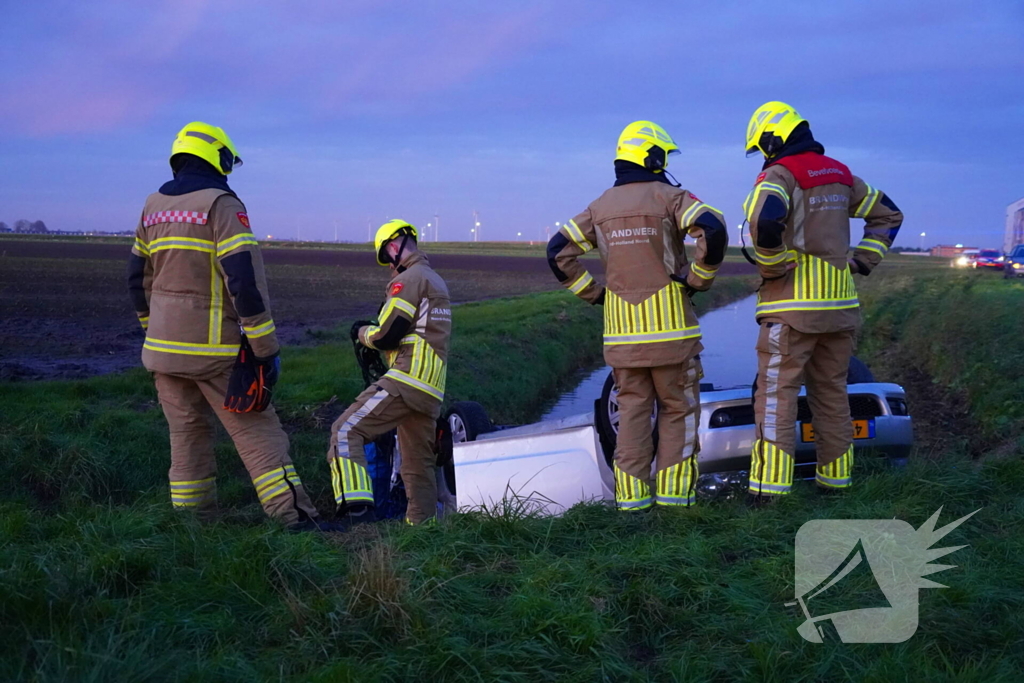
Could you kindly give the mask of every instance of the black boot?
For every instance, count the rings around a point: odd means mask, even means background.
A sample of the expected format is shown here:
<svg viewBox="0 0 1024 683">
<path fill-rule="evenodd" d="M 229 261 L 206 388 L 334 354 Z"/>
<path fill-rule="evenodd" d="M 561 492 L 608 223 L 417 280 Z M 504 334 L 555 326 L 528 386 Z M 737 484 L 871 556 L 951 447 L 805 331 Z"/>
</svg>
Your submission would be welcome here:
<svg viewBox="0 0 1024 683">
<path fill-rule="evenodd" d="M 342 525 L 346 531 L 353 527 L 364 524 L 372 523 L 376 521 L 376 510 L 374 505 L 365 503 L 354 503 L 338 507 L 338 524 Z"/>
</svg>

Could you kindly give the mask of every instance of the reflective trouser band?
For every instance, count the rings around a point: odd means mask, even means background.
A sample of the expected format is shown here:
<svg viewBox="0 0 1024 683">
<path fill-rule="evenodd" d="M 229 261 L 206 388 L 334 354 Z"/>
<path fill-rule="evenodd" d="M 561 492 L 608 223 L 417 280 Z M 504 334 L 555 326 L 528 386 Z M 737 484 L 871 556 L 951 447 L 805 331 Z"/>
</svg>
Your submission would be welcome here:
<svg viewBox="0 0 1024 683">
<path fill-rule="evenodd" d="M 404 517 L 404 521 L 407 526 L 432 526 L 436 524 L 436 517 L 431 517 L 418 524 L 412 521 L 408 517 Z"/>
<path fill-rule="evenodd" d="M 331 462 L 332 484 L 335 494 L 336 504 L 357 502 L 374 503 L 371 482 L 366 468 L 346 457 L 336 457 Z"/>
<path fill-rule="evenodd" d="M 796 252 L 792 250 L 783 251 L 777 254 L 764 255 L 755 245 L 754 254 L 754 258 L 757 263 L 768 266 L 779 264 L 785 261 L 791 261 L 796 260 Z"/>
<path fill-rule="evenodd" d="M 433 386 L 413 377 L 407 373 L 392 368 L 385 373 L 384 377 L 389 378 L 420 390 L 439 400 L 443 400 L 444 394 L 443 390 Z"/>
<path fill-rule="evenodd" d="M 257 495 L 261 503 L 265 503 L 275 497 L 289 491 L 293 487 L 302 485 L 294 466 L 290 464 L 270 471 L 253 479 L 253 483 L 256 488 Z"/>
<path fill-rule="evenodd" d="M 170 481 L 170 492 L 173 507 L 195 507 L 215 498 L 215 476 L 200 480 L 186 481 Z"/>
<path fill-rule="evenodd" d="M 758 304 L 756 308 L 756 316 L 793 311 L 823 311 L 859 308 L 859 301 L 856 297 L 852 299 L 830 300 L 787 300 Z"/>
<path fill-rule="evenodd" d="M 652 507 L 653 501 L 648 483 L 630 475 L 620 469 L 616 464 L 615 469 L 616 486 L 615 491 L 617 505 L 620 510 L 637 510 Z"/>
<path fill-rule="evenodd" d="M 155 339 L 147 337 L 143 345 L 144 349 L 159 352 L 187 355 L 216 356 L 234 357 L 238 352 L 238 345 L 190 343 L 186 343 Z"/>
<path fill-rule="evenodd" d="M 149 315 L 142 316 L 140 315 L 138 319 L 143 329 L 148 329 L 149 319 Z"/>
<path fill-rule="evenodd" d="M 698 338 L 702 335 L 699 326 L 676 330 L 630 334 L 604 334 L 604 344 L 609 345 L 664 342 Z"/>
<path fill-rule="evenodd" d="M 830 488 L 842 488 L 849 487 L 852 483 L 853 449 L 852 444 L 846 452 L 839 458 L 833 462 L 823 466 L 820 465 L 816 467 L 816 481 L 819 485 Z"/>
<path fill-rule="evenodd" d="M 691 505 L 695 501 L 694 490 L 697 474 L 697 465 L 695 457 L 689 457 L 680 463 L 658 471 L 656 475 L 657 494 L 656 499 L 657 504 L 683 506 Z"/>
<path fill-rule="evenodd" d="M 765 495 L 783 495 L 789 493 L 792 485 L 794 462 L 792 456 L 773 444 L 760 439 L 755 441 L 752 450 L 752 456 L 749 483 L 749 491 L 754 494 Z"/>
</svg>

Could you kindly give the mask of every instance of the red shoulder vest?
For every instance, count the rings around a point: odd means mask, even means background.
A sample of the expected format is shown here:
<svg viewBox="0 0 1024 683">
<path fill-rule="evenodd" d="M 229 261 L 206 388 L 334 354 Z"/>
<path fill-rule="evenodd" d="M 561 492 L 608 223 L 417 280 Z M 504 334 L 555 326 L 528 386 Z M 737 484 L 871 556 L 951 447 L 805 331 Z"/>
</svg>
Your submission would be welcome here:
<svg viewBox="0 0 1024 683">
<path fill-rule="evenodd" d="M 801 188 L 806 189 L 834 183 L 839 183 L 849 187 L 853 187 L 853 177 L 847 166 L 840 162 L 829 157 L 812 152 L 806 152 L 781 159 L 770 165 L 781 165 L 791 172 Z"/>
</svg>

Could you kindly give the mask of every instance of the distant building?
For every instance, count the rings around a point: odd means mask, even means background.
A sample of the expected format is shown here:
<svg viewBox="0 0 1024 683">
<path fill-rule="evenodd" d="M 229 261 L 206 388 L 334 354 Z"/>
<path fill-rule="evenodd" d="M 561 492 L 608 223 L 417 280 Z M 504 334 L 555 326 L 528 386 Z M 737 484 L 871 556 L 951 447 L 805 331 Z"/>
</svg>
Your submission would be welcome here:
<svg viewBox="0 0 1024 683">
<path fill-rule="evenodd" d="M 1007 207 L 1006 218 L 1006 224 L 1003 247 L 1004 253 L 1009 253 L 1013 247 L 1019 244 L 1024 244 L 1024 199 L 1020 199 Z"/>
<path fill-rule="evenodd" d="M 977 251 L 977 247 L 958 245 L 936 245 L 930 249 L 931 256 L 947 258 L 953 258 L 959 255 L 965 251 L 972 250 Z"/>
</svg>

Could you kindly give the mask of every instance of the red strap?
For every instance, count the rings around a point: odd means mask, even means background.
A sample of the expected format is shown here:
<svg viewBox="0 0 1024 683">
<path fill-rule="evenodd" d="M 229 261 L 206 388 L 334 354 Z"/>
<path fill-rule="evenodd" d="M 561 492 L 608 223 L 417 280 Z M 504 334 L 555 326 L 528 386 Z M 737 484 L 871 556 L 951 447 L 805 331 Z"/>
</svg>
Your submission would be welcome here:
<svg viewBox="0 0 1024 683">
<path fill-rule="evenodd" d="M 806 189 L 834 183 L 838 183 L 849 187 L 853 187 L 853 175 L 845 164 L 826 156 L 812 152 L 806 152 L 801 154 L 785 157 L 770 165 L 781 165 L 792 173 L 801 188 Z"/>
</svg>

